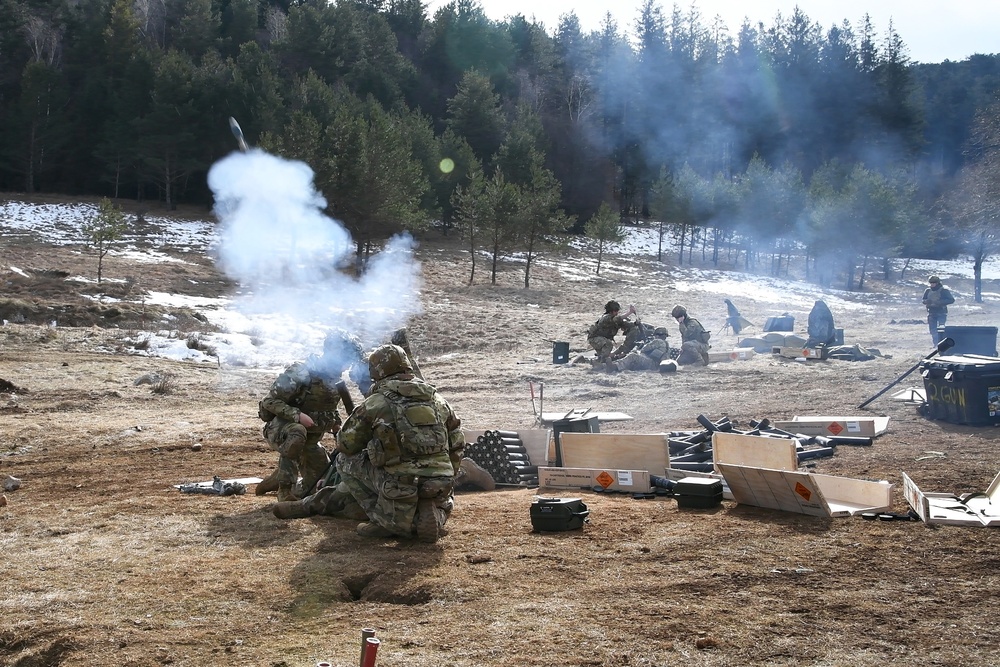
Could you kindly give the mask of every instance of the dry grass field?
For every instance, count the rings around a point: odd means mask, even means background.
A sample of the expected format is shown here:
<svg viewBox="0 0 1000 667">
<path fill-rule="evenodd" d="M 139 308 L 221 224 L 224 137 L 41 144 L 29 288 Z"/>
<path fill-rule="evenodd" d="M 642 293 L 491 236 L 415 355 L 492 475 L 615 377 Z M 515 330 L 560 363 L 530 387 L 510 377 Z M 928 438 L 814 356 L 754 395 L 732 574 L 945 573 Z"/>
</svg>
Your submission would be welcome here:
<svg viewBox="0 0 1000 667">
<path fill-rule="evenodd" d="M 537 488 L 460 493 L 447 536 L 434 545 L 359 538 L 352 522 L 330 518 L 279 521 L 269 511 L 274 497 L 181 495 L 172 485 L 193 480 L 266 475 L 275 460 L 262 439 L 255 406 L 275 371 L 141 356 L 126 341 L 165 312 L 125 293 L 114 318 L 81 294 L 95 287 L 63 280 L 66 275 L 94 274 L 94 258 L 75 245 L 55 246 L 20 236 L 0 244 L 0 395 L 0 476 L 23 480 L 0 510 L 0 666 L 207 666 L 310 667 L 323 659 L 342 667 L 358 664 L 360 628 L 374 627 L 381 642 L 377 663 L 385 667 L 847 665 L 1000 665 L 994 622 L 1000 565 L 996 530 L 803 516 L 725 503 L 714 511 L 680 510 L 672 499 L 645 500 L 580 491 L 592 514 L 582 532 L 532 534 L 528 510 Z M 753 323 L 789 309 L 803 326 L 808 309 L 708 288 L 721 274 L 612 254 L 599 276 L 570 280 L 561 269 L 594 263 L 585 253 L 546 257 L 523 290 L 520 264 L 505 263 L 497 285 L 467 284 L 468 256 L 453 239 L 422 238 L 423 311 L 408 326 L 424 376 L 440 388 L 469 428 L 526 429 L 535 425 L 528 383 L 544 383 L 546 411 L 579 408 L 627 412 L 634 420 L 601 424 L 602 432 L 649 433 L 696 428 L 698 414 L 737 421 L 808 414 L 853 414 L 857 405 L 903 373 L 930 351 L 925 325 L 892 323 L 920 317 L 921 276 L 889 283 L 871 282 L 855 308 L 835 313 L 848 341 L 878 348 L 887 357 L 868 362 L 796 361 L 771 355 L 660 374 L 603 372 L 551 362 L 552 340 L 570 341 L 574 353 L 586 350 L 584 332 L 609 298 L 636 304 L 645 321 L 668 326 L 675 345 L 678 337 L 668 311 L 678 301 L 717 333 L 726 317 L 722 296 L 730 296 Z M 899 489 L 903 471 L 929 492 L 984 491 L 1000 467 L 997 429 L 927 421 L 911 406 L 883 396 L 868 411 L 890 416 L 890 429 L 870 447 L 839 447 L 834 457 L 813 461 L 815 472 L 894 482 L 895 511 L 907 511 Z M 232 289 L 207 258 L 184 255 L 184 263 L 135 266 L 110 255 L 105 275 L 142 275 L 142 289 L 216 296 Z M 961 297 L 952 311 L 954 324 L 997 324 L 998 301 L 972 305 L 970 283 L 946 279 Z M 204 325 L 193 313 L 175 308 L 176 326 L 186 333 Z M 163 385 L 135 384 L 154 371 L 170 379 Z M 716 333 L 713 349 L 729 349 L 737 338 Z M 899 386 L 920 386 L 916 373 Z"/>
</svg>

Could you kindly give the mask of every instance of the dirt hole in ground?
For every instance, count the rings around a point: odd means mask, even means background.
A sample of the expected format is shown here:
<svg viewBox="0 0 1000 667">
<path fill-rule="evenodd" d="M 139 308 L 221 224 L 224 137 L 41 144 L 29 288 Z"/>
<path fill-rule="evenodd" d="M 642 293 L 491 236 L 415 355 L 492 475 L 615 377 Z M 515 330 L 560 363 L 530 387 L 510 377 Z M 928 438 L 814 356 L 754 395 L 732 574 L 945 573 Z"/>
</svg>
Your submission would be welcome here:
<svg viewBox="0 0 1000 667">
<path fill-rule="evenodd" d="M 0 637 L 0 664 L 9 665 L 13 667 L 59 667 L 70 652 L 76 648 L 76 644 L 72 639 L 65 637 L 57 637 L 50 641 L 42 637 L 20 637 L 12 633 L 2 633 Z"/>
<path fill-rule="evenodd" d="M 25 393 L 25 390 L 21 389 L 6 379 L 0 378 L 0 393 Z"/>
</svg>

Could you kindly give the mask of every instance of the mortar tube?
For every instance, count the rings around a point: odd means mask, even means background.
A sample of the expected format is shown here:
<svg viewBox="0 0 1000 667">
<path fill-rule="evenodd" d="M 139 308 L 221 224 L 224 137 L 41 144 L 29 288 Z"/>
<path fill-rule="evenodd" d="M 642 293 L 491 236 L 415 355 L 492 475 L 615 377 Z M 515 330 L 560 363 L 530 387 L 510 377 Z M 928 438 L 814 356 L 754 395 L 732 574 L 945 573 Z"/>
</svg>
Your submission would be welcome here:
<svg viewBox="0 0 1000 667">
<path fill-rule="evenodd" d="M 377 653 L 380 644 L 380 640 L 374 637 L 370 637 L 365 640 L 365 645 L 361 667 L 374 667 L 376 663 Z"/>
<path fill-rule="evenodd" d="M 361 631 L 361 646 L 359 662 L 360 667 L 364 667 L 365 663 L 367 646 L 367 640 L 374 637 L 376 633 L 375 628 L 363 628 Z"/>
</svg>

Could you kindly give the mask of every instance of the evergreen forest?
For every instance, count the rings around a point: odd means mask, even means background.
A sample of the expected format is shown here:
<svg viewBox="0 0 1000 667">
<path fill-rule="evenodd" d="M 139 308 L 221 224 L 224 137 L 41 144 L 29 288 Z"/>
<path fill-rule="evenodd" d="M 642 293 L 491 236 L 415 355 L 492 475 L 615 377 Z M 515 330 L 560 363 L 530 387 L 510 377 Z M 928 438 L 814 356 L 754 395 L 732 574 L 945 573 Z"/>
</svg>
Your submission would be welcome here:
<svg viewBox="0 0 1000 667">
<path fill-rule="evenodd" d="M 394 233 L 435 224 L 466 239 L 475 265 L 476 250 L 488 250 L 494 261 L 514 251 L 527 257 L 524 285 L 529 286 L 531 261 L 567 231 L 599 234 L 602 249 L 619 236 L 614 223 L 649 221 L 681 242 L 678 263 L 697 259 L 783 274 L 792 255 L 805 255 L 810 278 L 863 290 L 865 275 L 878 269 L 888 276 L 893 258 L 969 255 L 978 265 L 997 248 L 1000 206 L 1000 54 L 978 54 L 960 62 L 916 63 L 891 23 L 877 31 L 867 15 L 821 26 L 798 7 L 792 13 L 732 27 L 701 14 L 697 6 L 645 1 L 630 25 L 619 25 L 608 16 L 598 30 L 586 32 L 573 12 L 548 27 L 518 15 L 490 20 L 476 0 L 454 0 L 430 13 L 422 0 L 1 0 L 0 5 L 0 190 L 211 206 L 206 174 L 213 163 L 237 149 L 227 118 L 237 118 L 250 145 L 310 165 L 332 216 L 344 222 L 358 244 L 359 258 Z"/>
</svg>

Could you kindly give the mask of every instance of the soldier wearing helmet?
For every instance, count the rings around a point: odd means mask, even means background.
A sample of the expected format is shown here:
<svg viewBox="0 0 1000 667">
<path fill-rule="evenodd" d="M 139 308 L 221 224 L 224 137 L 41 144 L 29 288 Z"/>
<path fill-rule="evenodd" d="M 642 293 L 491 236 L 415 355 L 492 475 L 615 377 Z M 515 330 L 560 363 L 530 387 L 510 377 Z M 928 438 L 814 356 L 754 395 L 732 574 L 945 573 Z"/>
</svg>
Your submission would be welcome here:
<svg viewBox="0 0 1000 667">
<path fill-rule="evenodd" d="M 363 352 L 360 342 L 348 332 L 335 331 L 326 337 L 322 356 L 310 355 L 305 361 L 293 363 L 272 383 L 268 395 L 260 401 L 258 414 L 266 423 L 263 434 L 270 447 L 279 453 L 278 468 L 256 486 L 255 494 L 262 495 L 276 489 L 279 502 L 292 501 L 311 492 L 330 465 L 329 455 L 320 442 L 325 433 L 339 431 L 342 421 L 338 408 L 343 400 L 346 412 L 353 406 L 347 386 L 340 378 L 350 368 L 352 378 L 361 385 L 368 372 L 360 374 L 354 369 L 360 366 Z M 300 474 L 302 479 L 300 488 L 295 487 Z"/>
<path fill-rule="evenodd" d="M 454 481 L 461 464 L 465 443 L 460 421 L 448 403 L 433 386 L 415 377 L 409 358 L 401 347 L 389 344 L 376 348 L 369 357 L 369 371 L 373 382 L 371 392 L 346 421 L 338 436 L 336 465 L 343 483 L 368 517 L 368 521 L 359 525 L 357 531 L 361 536 L 413 538 L 426 542 L 434 542 L 446 533 L 444 526 L 452 510 Z"/>
<path fill-rule="evenodd" d="M 933 275 L 928 278 L 929 287 L 925 289 L 922 300 L 926 308 L 928 326 L 932 341 L 935 347 L 944 336 L 941 330 L 947 322 L 947 306 L 955 302 L 954 297 L 949 289 L 943 286 L 939 276 Z"/>
<path fill-rule="evenodd" d="M 709 360 L 708 356 L 710 333 L 706 331 L 699 321 L 689 316 L 685 307 L 680 305 L 675 305 L 671 312 L 671 316 L 677 320 L 682 340 L 681 350 L 676 360 L 681 365 L 700 363 L 708 366 Z"/>
<path fill-rule="evenodd" d="M 624 316 L 620 314 L 621 306 L 617 301 L 611 300 L 605 306 L 605 312 L 588 330 L 588 343 L 597 353 L 597 362 L 606 364 L 616 358 L 622 357 L 634 347 L 642 334 L 640 327 L 634 322 L 626 318 L 636 312 L 634 306 L 630 306 L 628 311 Z M 620 347 L 616 351 L 614 337 L 620 331 L 626 334 L 626 338 Z"/>
<path fill-rule="evenodd" d="M 651 370 L 659 367 L 660 362 L 670 358 L 669 349 L 667 341 L 668 333 L 666 327 L 658 327 L 653 330 L 652 338 L 638 350 L 633 350 L 619 360 L 607 362 L 606 369 L 613 372 L 627 370 Z"/>
</svg>

